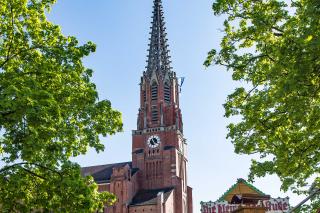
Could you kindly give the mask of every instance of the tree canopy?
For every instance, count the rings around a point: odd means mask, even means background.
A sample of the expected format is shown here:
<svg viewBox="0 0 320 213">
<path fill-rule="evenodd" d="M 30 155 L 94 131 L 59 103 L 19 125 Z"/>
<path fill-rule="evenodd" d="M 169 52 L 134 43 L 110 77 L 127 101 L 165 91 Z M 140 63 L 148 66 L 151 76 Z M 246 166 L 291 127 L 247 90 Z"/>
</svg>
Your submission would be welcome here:
<svg viewBox="0 0 320 213">
<path fill-rule="evenodd" d="M 319 188 L 320 158 L 320 7 L 320 0 L 295 0 L 291 1 L 277 0 L 217 0 L 213 5 L 214 14 L 225 16 L 224 27 L 224 35 L 221 41 L 221 49 L 210 51 L 204 65 L 208 66 L 212 64 L 222 65 L 232 72 L 232 80 L 244 82 L 244 86 L 236 89 L 233 93 L 229 95 L 224 106 L 226 117 L 237 116 L 241 118 L 239 122 L 228 125 L 228 135 L 235 147 L 235 152 L 242 154 L 260 154 L 260 160 L 252 160 L 249 178 L 261 177 L 267 174 L 276 174 L 282 180 L 282 189 L 286 190 L 290 188 L 299 193 L 315 179 Z"/>
<path fill-rule="evenodd" d="M 98 100 L 98 94 L 94 83 L 90 81 L 93 71 L 85 67 L 81 60 L 95 50 L 95 45 L 91 42 L 80 45 L 75 37 L 63 35 L 59 26 L 47 21 L 46 15 L 55 0 L 1 0 L 0 5 L 0 131 L 1 135 L 0 144 L 1 163 L 0 168 L 0 206 L 1 212 L 28 212 L 40 210 L 46 212 L 54 210 L 56 212 L 92 212 L 102 208 L 105 203 L 110 204 L 115 201 L 115 197 L 108 193 L 97 193 L 97 186 L 90 177 L 82 178 L 79 165 L 71 162 L 69 158 L 84 154 L 91 147 L 98 152 L 104 150 L 104 146 L 99 139 L 100 135 L 105 136 L 114 134 L 122 129 L 121 113 L 113 109 L 109 100 Z"/>
</svg>

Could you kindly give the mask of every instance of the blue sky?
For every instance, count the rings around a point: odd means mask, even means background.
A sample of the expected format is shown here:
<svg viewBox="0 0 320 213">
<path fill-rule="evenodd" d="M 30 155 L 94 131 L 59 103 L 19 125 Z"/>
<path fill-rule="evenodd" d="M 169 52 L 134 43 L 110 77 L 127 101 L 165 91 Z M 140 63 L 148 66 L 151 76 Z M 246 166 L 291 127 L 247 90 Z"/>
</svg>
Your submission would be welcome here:
<svg viewBox="0 0 320 213">
<path fill-rule="evenodd" d="M 200 201 L 216 200 L 239 178 L 247 178 L 251 156 L 235 155 L 233 145 L 226 138 L 227 132 L 226 125 L 233 120 L 224 118 L 224 110 L 222 105 L 228 96 L 239 83 L 233 82 L 230 74 L 223 67 L 213 66 L 207 69 L 202 65 L 210 48 L 219 48 L 219 40 L 222 36 L 222 17 L 215 17 L 210 9 L 214 0 L 163 0 L 166 24 L 172 59 L 172 65 L 178 76 L 185 77 L 185 82 L 182 89 L 181 103 L 184 125 L 184 134 L 188 141 L 188 177 L 189 184 L 194 190 L 194 212 L 200 212 Z M 81 43 L 92 41 L 97 44 L 97 51 L 84 60 L 86 65 L 94 70 L 94 75 L 92 80 L 96 83 L 100 99 L 109 99 L 115 108 L 122 112 L 125 131 L 109 138 L 101 138 L 106 147 L 105 152 L 98 154 L 91 150 L 85 156 L 81 156 L 75 159 L 81 166 L 131 161 L 131 130 L 136 129 L 136 122 L 139 103 L 139 80 L 146 64 L 147 49 L 152 11 L 152 0 L 58 0 L 49 15 L 49 19 L 56 24 L 60 25 L 64 34 L 76 36 Z M 254 185 L 265 193 L 275 197 L 291 196 L 291 204 L 295 204 L 302 199 L 288 193 L 280 192 L 280 182 L 277 177 L 267 177 L 256 180 Z"/>
</svg>

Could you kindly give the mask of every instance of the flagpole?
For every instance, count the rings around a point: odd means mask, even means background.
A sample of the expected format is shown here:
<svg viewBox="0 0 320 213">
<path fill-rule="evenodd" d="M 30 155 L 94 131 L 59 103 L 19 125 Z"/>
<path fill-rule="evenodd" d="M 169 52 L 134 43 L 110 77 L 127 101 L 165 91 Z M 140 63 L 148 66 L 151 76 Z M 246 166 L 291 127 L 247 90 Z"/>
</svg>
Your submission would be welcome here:
<svg viewBox="0 0 320 213">
<path fill-rule="evenodd" d="M 318 189 L 316 190 L 306 198 L 302 201 L 296 206 L 287 213 L 292 213 L 299 208 L 305 203 L 313 197 L 319 193 L 320 193 L 320 189 Z"/>
</svg>

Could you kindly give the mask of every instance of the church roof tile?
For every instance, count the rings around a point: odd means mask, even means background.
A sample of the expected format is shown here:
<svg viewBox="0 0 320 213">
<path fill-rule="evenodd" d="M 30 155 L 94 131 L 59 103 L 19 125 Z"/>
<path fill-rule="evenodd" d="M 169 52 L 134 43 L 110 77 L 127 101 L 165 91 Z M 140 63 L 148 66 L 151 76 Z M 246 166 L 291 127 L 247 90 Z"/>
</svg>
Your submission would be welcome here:
<svg viewBox="0 0 320 213">
<path fill-rule="evenodd" d="M 111 177 L 113 170 L 113 168 L 119 168 L 128 165 L 132 168 L 132 162 L 124 162 L 120 163 L 108 164 L 103 165 L 86 167 L 81 168 L 81 172 L 83 176 L 86 176 L 91 175 L 94 179 L 96 183 L 106 183 L 110 182 Z M 137 168 L 133 168 L 132 171 L 132 175 L 136 173 L 138 169 Z"/>
<path fill-rule="evenodd" d="M 150 190 L 142 190 L 137 193 L 133 199 L 131 203 L 131 206 L 135 206 L 152 205 L 156 205 L 157 203 L 157 197 L 159 192 L 163 192 L 164 194 L 164 201 L 166 201 L 174 189 L 174 187 L 168 187 L 170 188 L 165 188 Z"/>
</svg>

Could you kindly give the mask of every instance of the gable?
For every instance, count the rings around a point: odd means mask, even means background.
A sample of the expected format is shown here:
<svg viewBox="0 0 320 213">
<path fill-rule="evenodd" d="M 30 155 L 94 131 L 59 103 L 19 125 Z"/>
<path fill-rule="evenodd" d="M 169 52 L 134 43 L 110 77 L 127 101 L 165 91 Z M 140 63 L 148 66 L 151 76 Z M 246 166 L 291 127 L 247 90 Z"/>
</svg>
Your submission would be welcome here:
<svg viewBox="0 0 320 213">
<path fill-rule="evenodd" d="M 239 179 L 238 179 L 236 184 L 235 184 L 226 191 L 218 200 L 219 201 L 226 201 L 230 203 L 234 195 L 241 195 L 245 194 L 258 195 L 265 195 L 265 193 L 264 193 L 243 179 L 241 178 Z"/>
<path fill-rule="evenodd" d="M 85 167 L 81 168 L 81 172 L 82 176 L 89 176 L 89 175 L 93 177 L 96 183 L 100 184 L 103 183 L 109 183 L 111 178 L 112 173 L 114 168 L 119 168 L 123 167 L 127 165 L 131 168 L 132 166 L 132 162 L 121 162 L 123 163 L 118 163 L 110 164 L 95 166 Z M 138 170 L 136 169 L 132 169 L 132 175 Z"/>
</svg>

